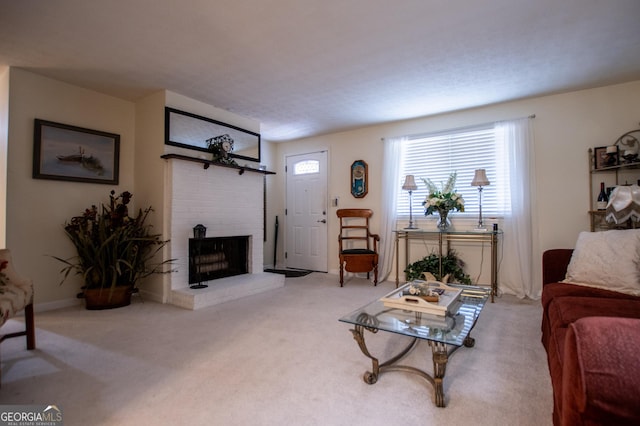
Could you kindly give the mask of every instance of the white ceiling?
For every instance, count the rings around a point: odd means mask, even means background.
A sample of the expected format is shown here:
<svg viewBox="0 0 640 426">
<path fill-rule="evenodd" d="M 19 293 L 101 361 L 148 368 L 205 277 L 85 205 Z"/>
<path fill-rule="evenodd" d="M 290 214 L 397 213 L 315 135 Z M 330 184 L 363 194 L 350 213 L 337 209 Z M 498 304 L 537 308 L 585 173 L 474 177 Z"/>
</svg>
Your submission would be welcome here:
<svg viewBox="0 0 640 426">
<path fill-rule="evenodd" d="M 265 140 L 280 141 L 384 122 L 433 114 L 517 99 L 640 79 L 640 0 L 158 0 L 0 0 L 0 64 L 22 67 L 33 72 L 133 101 L 163 88 L 261 122 L 261 134 Z"/>
</svg>

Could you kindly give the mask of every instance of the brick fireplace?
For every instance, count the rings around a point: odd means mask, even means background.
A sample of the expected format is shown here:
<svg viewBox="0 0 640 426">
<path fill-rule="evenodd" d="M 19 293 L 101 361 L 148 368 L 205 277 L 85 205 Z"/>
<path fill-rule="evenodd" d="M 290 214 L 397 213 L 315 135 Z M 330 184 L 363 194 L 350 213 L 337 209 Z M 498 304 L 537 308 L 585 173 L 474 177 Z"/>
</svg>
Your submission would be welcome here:
<svg viewBox="0 0 640 426">
<path fill-rule="evenodd" d="M 197 309 L 284 286 L 284 276 L 263 272 L 263 218 L 264 174 L 251 171 L 241 172 L 235 168 L 212 166 L 205 169 L 201 163 L 170 157 L 166 162 L 166 183 L 165 187 L 166 211 L 171 238 L 169 258 L 176 259 L 175 266 L 176 272 L 166 275 L 168 283 L 169 303 L 189 309 Z M 209 287 L 202 289 L 189 288 L 190 250 L 190 240 L 194 239 L 193 228 L 198 224 L 202 224 L 207 228 L 206 239 L 246 236 L 247 254 L 246 265 L 247 273 L 204 281 Z"/>
</svg>

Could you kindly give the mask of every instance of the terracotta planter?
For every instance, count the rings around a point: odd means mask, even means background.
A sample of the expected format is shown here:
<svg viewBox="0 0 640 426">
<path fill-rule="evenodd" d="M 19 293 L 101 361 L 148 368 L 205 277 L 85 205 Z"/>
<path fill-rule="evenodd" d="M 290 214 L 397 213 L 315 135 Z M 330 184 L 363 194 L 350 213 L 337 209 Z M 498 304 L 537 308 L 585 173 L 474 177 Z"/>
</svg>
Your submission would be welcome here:
<svg viewBox="0 0 640 426">
<path fill-rule="evenodd" d="M 111 309 L 126 306 L 130 304 L 133 291 L 132 286 L 117 286 L 112 289 L 108 288 L 100 289 L 84 289 L 84 297 L 86 305 L 86 309 L 91 310 Z"/>
</svg>

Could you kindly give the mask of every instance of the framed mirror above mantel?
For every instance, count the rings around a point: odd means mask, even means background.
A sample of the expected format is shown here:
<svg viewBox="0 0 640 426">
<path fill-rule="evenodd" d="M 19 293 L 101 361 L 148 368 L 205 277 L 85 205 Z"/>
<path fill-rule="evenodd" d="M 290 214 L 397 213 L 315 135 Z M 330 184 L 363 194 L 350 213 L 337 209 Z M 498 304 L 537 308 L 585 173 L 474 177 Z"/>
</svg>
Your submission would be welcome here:
<svg viewBox="0 0 640 426">
<path fill-rule="evenodd" d="M 260 162 L 260 145 L 261 139 L 260 134 L 209 118 L 165 106 L 165 144 L 203 152 L 210 152 L 207 141 L 213 138 L 228 135 L 233 141 L 233 151 L 228 154 L 230 158 L 255 162 Z"/>
</svg>

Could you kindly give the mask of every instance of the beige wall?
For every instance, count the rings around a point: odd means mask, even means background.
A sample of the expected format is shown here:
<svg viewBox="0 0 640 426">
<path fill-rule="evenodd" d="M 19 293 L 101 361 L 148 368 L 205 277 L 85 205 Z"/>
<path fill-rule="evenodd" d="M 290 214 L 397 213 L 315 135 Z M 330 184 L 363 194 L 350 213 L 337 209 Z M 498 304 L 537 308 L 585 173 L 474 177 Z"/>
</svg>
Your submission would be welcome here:
<svg viewBox="0 0 640 426">
<path fill-rule="evenodd" d="M 72 216 L 77 215 L 92 204 L 107 202 L 109 191 L 133 190 L 134 143 L 135 137 L 135 112 L 133 103 L 39 76 L 23 70 L 10 68 L 8 173 L 7 180 L 7 247 L 11 249 L 18 271 L 32 279 L 34 284 L 36 306 L 45 309 L 72 302 L 81 285 L 80 277 L 73 277 L 59 286 L 61 264 L 49 256 L 53 255 L 65 258 L 75 255 L 73 247 L 64 234 L 63 225 Z M 33 131 L 35 118 L 119 134 L 121 138 L 119 186 L 35 179 L 32 178 L 33 147 Z"/>
<path fill-rule="evenodd" d="M 164 203 L 164 161 L 161 157 L 164 147 L 164 109 L 166 96 L 164 91 L 159 91 L 136 102 L 135 107 L 135 155 L 134 180 L 135 184 L 134 195 L 137 205 L 142 207 L 151 206 L 154 210 L 148 219 L 148 223 L 152 225 L 155 232 L 167 235 L 163 224 L 165 220 Z M 166 302 L 166 275 L 151 275 L 143 280 L 139 285 L 140 291 L 144 298 L 160 302 Z M 159 253 L 156 260 L 160 263 L 163 254 Z"/>
<path fill-rule="evenodd" d="M 368 127 L 349 131 L 277 144 L 276 158 L 279 170 L 283 170 L 284 158 L 288 155 L 328 148 L 330 153 L 329 197 L 340 196 L 340 207 L 365 207 L 379 212 L 383 145 L 381 138 L 428 132 L 506 119 L 524 117 L 534 114 L 536 177 L 535 208 L 534 217 L 537 224 L 534 230 L 534 269 L 537 275 L 534 280 L 537 284 L 541 281 L 539 265 L 542 251 L 551 248 L 573 246 L 579 232 L 589 229 L 589 175 L 587 157 L 587 148 L 612 144 L 622 133 L 639 127 L 640 113 L 640 80 L 631 83 L 529 99 L 442 115 Z M 369 163 L 369 194 L 363 199 L 354 199 L 349 193 L 349 166 L 356 159 L 363 159 Z M 329 239 L 329 271 L 337 271 L 337 240 L 338 228 L 334 208 L 330 208 L 328 233 Z M 268 223 L 273 223 L 275 213 L 284 218 L 284 173 L 275 176 L 274 190 L 270 195 L 270 201 L 282 208 L 269 210 Z M 283 259 L 283 245 L 279 244 L 280 250 L 278 258 Z M 376 218 L 373 225 L 379 229 Z M 422 218 L 420 210 L 417 217 Z"/>
</svg>

